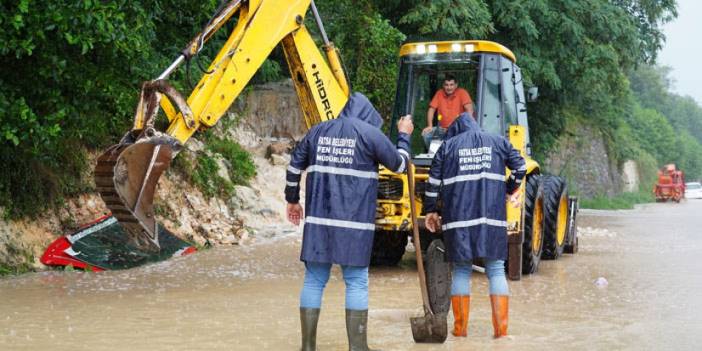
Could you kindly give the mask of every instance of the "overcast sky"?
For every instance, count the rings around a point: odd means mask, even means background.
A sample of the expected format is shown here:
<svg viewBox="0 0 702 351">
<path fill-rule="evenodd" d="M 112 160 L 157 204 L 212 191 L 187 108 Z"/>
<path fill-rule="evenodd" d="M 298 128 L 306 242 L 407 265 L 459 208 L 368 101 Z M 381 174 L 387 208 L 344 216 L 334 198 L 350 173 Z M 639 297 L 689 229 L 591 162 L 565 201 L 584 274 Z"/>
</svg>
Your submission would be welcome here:
<svg viewBox="0 0 702 351">
<path fill-rule="evenodd" d="M 702 0 L 677 0 L 678 6 L 678 17 L 672 22 L 665 25 L 664 30 L 667 39 L 662 50 L 659 55 L 658 60 L 659 64 L 672 67 L 673 87 L 674 91 L 681 95 L 689 95 L 696 99 L 697 103 L 702 104 L 702 22 L 699 18 L 702 13 Z"/>
</svg>

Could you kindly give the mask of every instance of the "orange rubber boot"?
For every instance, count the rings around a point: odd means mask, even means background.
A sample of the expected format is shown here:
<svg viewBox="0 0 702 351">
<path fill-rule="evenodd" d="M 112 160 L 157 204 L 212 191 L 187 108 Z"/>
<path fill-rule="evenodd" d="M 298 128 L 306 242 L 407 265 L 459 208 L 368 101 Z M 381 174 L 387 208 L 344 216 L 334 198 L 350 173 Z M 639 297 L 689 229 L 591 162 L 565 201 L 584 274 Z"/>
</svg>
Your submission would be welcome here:
<svg viewBox="0 0 702 351">
<path fill-rule="evenodd" d="M 451 297 L 452 308 L 455 320 L 454 325 L 454 329 L 451 333 L 455 336 L 467 337 L 467 333 L 469 316 L 470 299 L 470 295 L 457 295 Z"/>
<path fill-rule="evenodd" d="M 508 322 L 509 300 L 509 295 L 490 295 L 491 304 L 492 308 L 492 321 L 494 329 L 494 337 L 497 338 L 507 335 Z"/>
</svg>

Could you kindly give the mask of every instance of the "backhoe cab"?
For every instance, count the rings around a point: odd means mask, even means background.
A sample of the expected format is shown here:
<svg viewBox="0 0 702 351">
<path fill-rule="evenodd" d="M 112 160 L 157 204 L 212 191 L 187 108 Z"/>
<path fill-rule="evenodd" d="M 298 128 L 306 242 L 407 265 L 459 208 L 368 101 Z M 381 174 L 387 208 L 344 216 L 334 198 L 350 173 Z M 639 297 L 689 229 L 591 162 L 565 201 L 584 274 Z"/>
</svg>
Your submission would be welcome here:
<svg viewBox="0 0 702 351">
<path fill-rule="evenodd" d="M 507 137 L 527 160 L 527 179 L 519 189 L 524 200 L 519 207 L 507 206 L 507 216 L 509 240 L 509 277 L 519 279 L 522 273 L 533 273 L 545 248 L 549 249 L 550 258 L 557 258 L 575 239 L 569 236 L 568 217 L 569 205 L 565 181 L 556 177 L 541 177 L 539 164 L 530 157 L 530 141 L 526 105 L 527 100 L 522 82 L 522 75 L 514 54 L 502 45 L 487 41 L 445 41 L 443 42 L 411 43 L 403 45 L 400 50 L 400 69 L 392 121 L 406 114 L 412 114 L 415 124 L 415 131 L 421 131 L 426 125 L 427 111 L 434 94 L 441 89 L 444 78 L 449 75 L 455 77 L 459 86 L 468 91 L 473 101 L 474 117 L 483 130 Z M 412 144 L 417 200 L 413 205 L 409 202 L 406 177 L 382 169 L 380 176 L 376 225 L 377 229 L 372 260 L 374 264 L 395 265 L 403 255 L 411 225 L 409 218 L 409 205 L 415 206 L 420 210 L 432 157 L 442 140 L 436 137 L 428 147 L 419 132 L 414 132 Z M 422 250 L 426 248 L 435 235 L 422 228 Z M 424 213 L 420 213 L 420 227 L 423 223 Z M 391 129 L 390 136 L 394 140 L 396 131 Z M 438 125 L 438 116 L 434 116 L 434 126 Z M 529 95 L 536 95 L 532 89 Z"/>
</svg>

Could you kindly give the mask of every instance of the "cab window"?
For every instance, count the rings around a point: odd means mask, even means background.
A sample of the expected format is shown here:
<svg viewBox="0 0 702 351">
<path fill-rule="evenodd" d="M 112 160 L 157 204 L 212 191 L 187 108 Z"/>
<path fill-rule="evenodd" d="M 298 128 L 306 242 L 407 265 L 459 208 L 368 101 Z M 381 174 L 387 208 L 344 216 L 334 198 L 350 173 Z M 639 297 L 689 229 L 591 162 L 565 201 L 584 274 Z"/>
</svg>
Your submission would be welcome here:
<svg viewBox="0 0 702 351">
<path fill-rule="evenodd" d="M 483 130 L 487 132 L 499 135 L 504 135 L 503 130 L 502 113 L 501 109 L 502 105 L 500 81 L 500 70 L 499 57 L 496 55 L 486 55 L 483 61 L 484 67 L 484 83 L 482 91 L 482 99 L 479 122 Z"/>
<path fill-rule="evenodd" d="M 504 133 L 507 135 L 509 126 L 518 124 L 515 90 L 515 75 L 512 62 L 504 57 L 500 57 L 501 62 L 502 88 L 502 109 L 504 113 L 505 127 Z"/>
<path fill-rule="evenodd" d="M 430 60 L 419 62 L 403 62 L 400 73 L 396 102 L 393 115 L 393 125 L 390 130 L 393 137 L 394 124 L 399 116 L 407 114 L 412 114 L 415 127 L 411 140 L 412 152 L 415 155 L 427 152 L 427 148 L 421 131 L 427 126 L 427 115 L 430 103 L 437 92 L 442 92 L 445 77 L 454 76 L 458 87 L 467 91 L 473 102 L 474 111 L 477 105 L 477 89 L 479 61 L 479 55 L 472 55 L 468 57 L 462 57 L 454 62 L 445 62 L 440 63 Z M 433 117 L 433 126 L 439 126 L 439 115 L 438 110 Z"/>
</svg>

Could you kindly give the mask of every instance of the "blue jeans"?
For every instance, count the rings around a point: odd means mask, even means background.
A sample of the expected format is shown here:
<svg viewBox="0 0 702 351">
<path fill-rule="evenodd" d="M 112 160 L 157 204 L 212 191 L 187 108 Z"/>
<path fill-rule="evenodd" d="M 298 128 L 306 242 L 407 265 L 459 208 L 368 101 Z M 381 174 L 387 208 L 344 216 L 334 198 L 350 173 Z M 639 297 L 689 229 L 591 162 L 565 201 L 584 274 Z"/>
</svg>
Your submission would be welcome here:
<svg viewBox="0 0 702 351">
<path fill-rule="evenodd" d="M 490 295 L 509 295 L 509 291 L 505 275 L 504 264 L 504 260 L 485 260 L 485 268 L 489 281 L 489 287 Z M 453 264 L 452 277 L 451 295 L 470 295 L 470 281 L 472 269 L 472 262 L 464 262 L 457 264 Z"/>
<path fill-rule="evenodd" d="M 434 139 L 443 140 L 447 130 L 446 128 L 438 127 L 433 127 L 431 131 L 431 132 L 424 134 L 423 132 L 422 137 L 423 137 L 426 149 L 428 150 L 432 140 Z"/>
<path fill-rule="evenodd" d="M 332 264 L 328 263 L 306 262 L 305 265 L 306 269 L 303 286 L 300 298 L 300 307 L 305 308 L 320 308 L 324 289 L 329 279 Z M 368 267 L 348 266 L 341 265 L 341 267 L 346 287 L 346 295 L 345 303 L 346 309 L 355 310 L 368 310 Z"/>
</svg>

